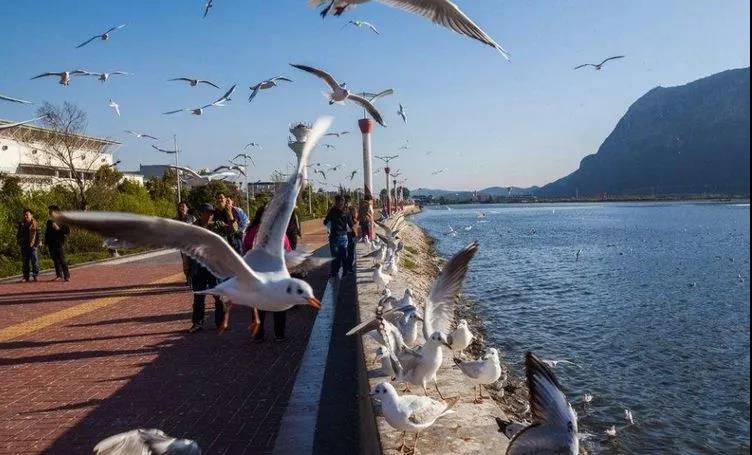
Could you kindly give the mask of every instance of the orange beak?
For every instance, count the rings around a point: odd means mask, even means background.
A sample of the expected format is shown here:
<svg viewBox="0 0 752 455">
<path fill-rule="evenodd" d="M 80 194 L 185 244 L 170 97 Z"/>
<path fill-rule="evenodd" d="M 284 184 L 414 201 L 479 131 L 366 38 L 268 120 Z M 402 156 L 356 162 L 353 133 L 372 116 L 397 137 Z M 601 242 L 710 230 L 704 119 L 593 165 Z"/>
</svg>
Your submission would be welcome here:
<svg viewBox="0 0 752 455">
<path fill-rule="evenodd" d="M 307 303 L 311 306 L 318 310 L 319 309 L 321 308 L 321 302 L 317 299 L 314 297 L 312 297 L 307 299 Z"/>
</svg>

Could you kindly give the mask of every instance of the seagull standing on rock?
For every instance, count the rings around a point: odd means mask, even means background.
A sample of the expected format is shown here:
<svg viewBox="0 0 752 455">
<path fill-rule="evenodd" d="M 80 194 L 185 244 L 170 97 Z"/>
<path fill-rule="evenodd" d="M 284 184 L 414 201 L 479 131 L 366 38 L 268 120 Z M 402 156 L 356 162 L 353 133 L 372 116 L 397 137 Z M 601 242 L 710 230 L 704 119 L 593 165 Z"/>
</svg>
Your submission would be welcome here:
<svg viewBox="0 0 752 455">
<path fill-rule="evenodd" d="M 481 403 L 484 398 L 490 398 L 482 396 L 483 386 L 495 383 L 501 377 L 502 371 L 498 351 L 494 348 L 490 348 L 487 353 L 477 360 L 464 360 L 457 358 L 452 359 L 466 377 L 475 384 L 474 392 L 479 392 L 477 396 L 474 396 L 474 403 Z"/>
<path fill-rule="evenodd" d="M 373 281 L 376 285 L 378 291 L 382 289 L 386 289 L 392 279 L 392 277 L 384 273 L 382 269 L 382 265 L 378 262 L 374 267 L 373 272 L 373 276 L 372 274 Z"/>
<path fill-rule="evenodd" d="M 468 327 L 467 320 L 461 319 L 458 323 L 456 329 L 449 334 L 448 339 L 452 351 L 460 354 L 471 345 L 474 336 Z"/>
</svg>

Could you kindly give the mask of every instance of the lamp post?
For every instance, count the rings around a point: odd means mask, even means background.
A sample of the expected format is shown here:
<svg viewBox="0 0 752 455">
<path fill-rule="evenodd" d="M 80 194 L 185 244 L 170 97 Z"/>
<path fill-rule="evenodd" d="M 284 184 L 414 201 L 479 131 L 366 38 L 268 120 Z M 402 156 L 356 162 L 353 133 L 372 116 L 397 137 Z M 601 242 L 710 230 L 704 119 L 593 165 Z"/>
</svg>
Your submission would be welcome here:
<svg viewBox="0 0 752 455">
<path fill-rule="evenodd" d="M 386 209 L 387 215 L 391 214 L 391 201 L 390 194 L 389 181 L 391 169 L 389 166 L 390 161 L 399 157 L 399 155 L 394 155 L 390 156 L 376 156 L 377 159 L 379 159 L 385 163 L 384 169 L 386 182 Z"/>
<path fill-rule="evenodd" d="M 298 159 L 298 163 L 300 162 L 302 151 L 306 143 L 312 127 L 310 124 L 302 122 L 298 122 L 290 125 L 289 129 L 290 133 L 294 136 L 295 140 L 289 139 L 288 141 L 288 145 L 296 155 Z M 307 178 L 308 169 L 305 166 L 302 171 L 303 173 L 303 183 L 309 185 L 308 198 L 308 203 L 309 215 L 313 215 L 312 206 L 312 193 L 310 185 Z"/>
</svg>

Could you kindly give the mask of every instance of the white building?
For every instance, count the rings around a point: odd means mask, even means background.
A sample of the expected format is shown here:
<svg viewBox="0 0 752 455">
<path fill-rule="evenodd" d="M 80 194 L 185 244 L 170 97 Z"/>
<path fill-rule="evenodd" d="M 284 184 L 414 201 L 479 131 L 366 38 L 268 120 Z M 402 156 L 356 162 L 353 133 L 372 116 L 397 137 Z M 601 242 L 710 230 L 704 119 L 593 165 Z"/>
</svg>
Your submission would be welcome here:
<svg viewBox="0 0 752 455">
<path fill-rule="evenodd" d="M 37 189 L 47 189 L 55 185 L 72 181 L 71 168 L 45 145 L 59 135 L 51 130 L 27 124 L 7 129 L 0 129 L 0 173 L 8 174 L 20 178 L 22 187 L 28 190 Z M 121 143 L 106 139 L 83 135 L 74 137 L 75 147 L 72 147 L 71 160 L 75 171 L 86 180 L 91 179 L 100 167 L 113 165 L 113 152 Z M 9 121 L 0 120 L 0 125 L 10 123 Z"/>
</svg>

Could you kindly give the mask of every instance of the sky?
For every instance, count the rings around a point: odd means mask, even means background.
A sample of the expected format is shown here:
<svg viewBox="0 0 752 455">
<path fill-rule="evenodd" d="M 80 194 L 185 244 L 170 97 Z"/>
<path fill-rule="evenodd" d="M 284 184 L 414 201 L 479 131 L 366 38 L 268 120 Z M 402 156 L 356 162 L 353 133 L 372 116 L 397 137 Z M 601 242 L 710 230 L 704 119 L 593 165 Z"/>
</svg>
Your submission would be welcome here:
<svg viewBox="0 0 752 455">
<path fill-rule="evenodd" d="M 216 0 L 208 18 L 202 18 L 203 0 L 54 1 L 32 0 L 3 4 L 3 44 L 0 50 L 0 94 L 34 101 L 73 102 L 89 114 L 87 133 L 123 142 L 114 152 L 122 170 L 137 170 L 139 164 L 163 164 L 170 158 L 151 149 L 151 142 L 124 134 L 127 128 L 162 138 L 158 145 L 170 149 L 174 135 L 182 152 L 180 161 L 195 168 L 220 166 L 251 141 L 261 144 L 249 179 L 266 181 L 275 169 L 287 171 L 295 158 L 287 146 L 288 124 L 327 115 L 335 116 L 334 131 L 351 130 L 354 134 L 326 141 L 337 149 L 318 147 L 311 161 L 346 166 L 327 177 L 330 184 L 362 185 L 361 139 L 356 124 L 363 112 L 354 105 L 329 106 L 322 94 L 324 82 L 287 64 L 300 63 L 325 69 L 353 90 L 374 92 L 393 87 L 396 95 L 377 101 L 388 127 L 377 127 L 372 138 L 374 155 L 401 155 L 392 164 L 408 180 L 406 186 L 466 190 L 495 186 L 526 186 L 546 184 L 575 170 L 584 156 L 594 153 L 632 103 L 652 87 L 680 85 L 728 69 L 750 66 L 750 9 L 748 1 L 732 0 L 456 0 L 461 9 L 512 54 L 508 63 L 494 49 L 433 24 L 423 18 L 373 2 L 324 20 L 302 0 Z M 166 79 L 189 76 L 212 80 L 224 89 L 239 84 L 231 103 L 199 117 L 187 114 L 163 115 L 165 111 L 208 104 L 224 92 L 208 86 L 192 87 Z M 100 72 L 122 70 L 133 74 L 101 83 L 94 78 L 76 78 L 65 88 L 53 78 L 29 80 L 38 73 L 78 69 Z M 295 81 L 264 92 L 248 104 L 249 85 L 281 74 Z M 18 120 L 32 118 L 36 107 L 1 102 L 0 118 Z M 96 41 L 78 50 L 75 45 L 118 24 L 128 24 L 106 42 Z M 611 55 L 627 55 L 597 72 L 590 69 L 572 70 L 576 64 L 599 61 Z M 345 24 L 354 19 L 370 21 L 380 30 L 380 35 Z M 396 113 L 400 102 L 407 108 L 408 120 L 405 125 Z M 122 116 L 118 118 L 108 106 L 109 98 L 120 104 Z M 361 170 L 352 183 L 348 176 L 353 169 Z M 383 172 L 374 178 L 377 185 L 384 179 Z"/>
</svg>

